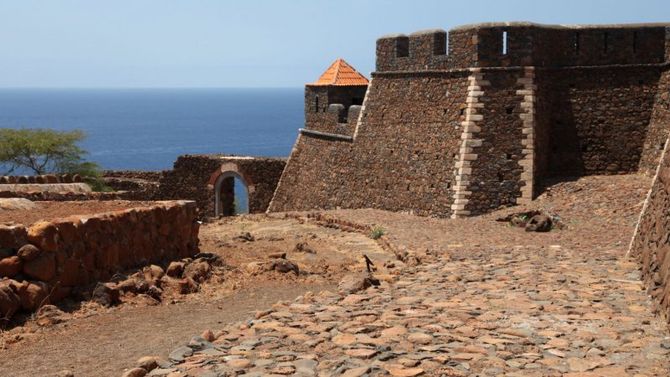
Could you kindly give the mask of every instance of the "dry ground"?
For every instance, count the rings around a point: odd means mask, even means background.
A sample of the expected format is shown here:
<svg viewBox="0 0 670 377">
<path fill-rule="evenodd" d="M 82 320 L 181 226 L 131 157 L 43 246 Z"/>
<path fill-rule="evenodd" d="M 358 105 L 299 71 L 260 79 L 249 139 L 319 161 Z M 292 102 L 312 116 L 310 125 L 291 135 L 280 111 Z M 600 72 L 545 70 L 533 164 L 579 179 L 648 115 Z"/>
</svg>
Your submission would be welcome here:
<svg viewBox="0 0 670 377">
<path fill-rule="evenodd" d="M 363 225 L 382 227 L 392 247 L 416 255 L 421 263 L 418 267 L 406 267 L 407 275 L 399 275 L 401 285 L 387 284 L 379 292 L 373 291 L 369 294 L 381 312 L 393 304 L 392 310 L 420 310 L 422 301 L 402 300 L 402 308 L 394 295 L 425 297 L 426 302 L 454 300 L 440 309 L 461 307 L 457 313 L 497 313 L 503 303 L 511 298 L 517 305 L 507 309 L 515 321 L 539 320 L 547 327 L 571 325 L 573 317 L 588 312 L 596 295 L 595 308 L 625 322 L 619 327 L 637 330 L 618 338 L 630 342 L 632 336 L 639 336 L 637 343 L 656 342 L 668 334 L 664 326 L 650 315 L 650 306 L 640 285 L 634 283 L 635 264 L 616 261 L 623 257 L 650 181 L 646 176 L 589 177 L 555 184 L 528 208 L 542 208 L 560 216 L 566 228 L 546 233 L 528 233 L 495 220 L 524 207 L 506 209 L 484 216 L 459 220 L 437 219 L 376 210 L 343 210 L 322 212 L 324 216 Z M 0 369 L 9 376 L 51 376 L 66 368 L 77 376 L 118 376 L 140 356 L 150 354 L 165 357 L 174 348 L 206 329 L 228 328 L 227 322 L 252 320 L 251 311 L 268 307 L 272 302 L 291 299 L 309 290 L 317 292 L 324 287 L 332 287 L 345 272 L 363 270 L 361 254 L 365 253 L 382 266 L 394 258 L 365 234 L 346 232 L 314 225 L 303 212 L 301 222 L 281 214 L 245 216 L 204 225 L 201 229 L 201 250 L 221 255 L 229 267 L 221 277 L 206 283 L 198 293 L 153 306 L 134 300 L 115 308 L 104 310 L 87 303 L 71 314 L 72 319 L 56 326 L 39 328 L 33 321 L 6 333 L 3 339 L 23 338 L 0 351 Z M 298 263 L 303 273 L 299 276 L 270 272 L 257 274 L 249 265 L 279 253 L 287 253 L 287 258 Z M 552 308 L 557 311 L 556 317 L 541 317 L 533 300 L 547 300 L 546 293 L 560 294 Z M 469 347 L 463 333 L 473 332 L 464 318 L 462 324 L 451 323 L 455 339 Z M 652 375 L 664 375 L 658 364 L 637 365 Z M 296 243 L 306 243 L 317 253 L 313 254 L 294 250 Z M 508 360 L 510 364 L 538 366 L 538 362 L 522 363 L 525 354 Z M 612 369 L 620 375 L 633 375 L 638 369 Z M 325 294 L 328 311 L 340 306 Z M 300 350 L 300 344 L 279 344 L 283 348 Z M 357 366 L 355 356 L 340 371 Z M 430 372 L 428 360 L 416 366 Z M 639 362 L 631 352 L 626 365 Z M 366 300 L 353 303 L 365 311 Z M 253 235 L 253 241 L 244 241 L 244 233 Z M 564 307 L 560 303 L 567 297 L 573 300 Z M 607 335 L 611 335 L 611 323 L 607 322 Z M 649 354 L 657 355 L 658 344 Z M 374 374 L 387 369 L 367 370 Z M 533 276 L 545 271 L 541 278 Z"/>
<path fill-rule="evenodd" d="M 23 325 L 9 329 L 0 337 L 0 376 L 54 376 L 64 370 L 70 370 L 77 376 L 119 376 L 124 367 L 135 362 L 137 355 L 148 353 L 165 355 L 185 339 L 208 328 L 215 328 L 228 322 L 241 320 L 253 313 L 255 309 L 265 308 L 279 300 L 292 300 L 308 291 L 332 289 L 346 271 L 362 269 L 362 252 L 381 262 L 395 258 L 378 247 L 376 242 L 361 234 L 343 232 L 310 224 L 303 224 L 292 218 L 271 218 L 261 215 L 226 219 L 203 225 L 200 233 L 201 251 L 215 253 L 223 258 L 226 266 L 217 272 L 209 281 L 201 285 L 199 292 L 188 295 L 176 295 L 159 303 L 145 295 L 123 297 L 123 305 L 107 309 L 91 302 L 64 302 L 60 306 L 67 311 L 68 320 L 57 325 L 42 327 L 33 319 L 27 318 Z M 275 272 L 259 272 L 248 268 L 248 263 L 270 261 L 269 255 L 285 252 L 288 259 L 298 264 L 301 270 L 300 276 Z M 298 243 L 307 244 L 314 253 L 293 250 Z M 102 208 L 113 208 L 113 203 L 103 202 Z M 253 237 L 253 242 L 242 238 L 247 232 Z M 94 206 L 81 206 L 88 209 Z"/>
<path fill-rule="evenodd" d="M 89 215 L 132 208 L 145 207 L 155 205 L 157 202 L 141 201 L 128 201 L 116 200 L 114 201 L 76 201 L 54 202 L 45 201 L 41 202 L 33 202 L 35 208 L 30 210 L 16 209 L 6 209 L 0 208 L 0 224 L 5 223 L 16 223 L 28 226 L 39 220 L 50 220 L 75 215 Z"/>
</svg>

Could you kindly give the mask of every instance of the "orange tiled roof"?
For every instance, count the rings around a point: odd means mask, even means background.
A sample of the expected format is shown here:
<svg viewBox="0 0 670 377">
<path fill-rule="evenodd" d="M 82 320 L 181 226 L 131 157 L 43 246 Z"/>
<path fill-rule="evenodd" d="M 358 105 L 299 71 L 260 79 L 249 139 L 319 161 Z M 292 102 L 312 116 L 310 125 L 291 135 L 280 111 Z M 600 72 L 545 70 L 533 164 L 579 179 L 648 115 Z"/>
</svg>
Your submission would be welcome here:
<svg viewBox="0 0 670 377">
<path fill-rule="evenodd" d="M 321 75 L 317 81 L 307 85 L 316 86 L 366 86 L 370 83 L 367 78 L 357 71 L 343 59 L 339 58 Z"/>
</svg>

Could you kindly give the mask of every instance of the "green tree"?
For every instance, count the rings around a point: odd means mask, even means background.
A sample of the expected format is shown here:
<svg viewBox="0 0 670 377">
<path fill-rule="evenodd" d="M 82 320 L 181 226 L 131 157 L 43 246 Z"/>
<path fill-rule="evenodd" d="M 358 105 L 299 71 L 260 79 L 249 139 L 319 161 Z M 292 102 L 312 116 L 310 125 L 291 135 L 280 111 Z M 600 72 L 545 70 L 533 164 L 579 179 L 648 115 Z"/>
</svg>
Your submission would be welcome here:
<svg viewBox="0 0 670 377">
<path fill-rule="evenodd" d="M 68 131 L 60 131 L 48 129 L 18 129 L 0 128 L 0 174 L 9 174 L 26 171 L 36 175 L 47 174 L 80 174 L 95 189 L 105 189 L 101 185 L 101 175 L 99 166 L 83 158 L 88 153 L 77 145 L 85 138 L 85 134 L 80 130 Z"/>
</svg>

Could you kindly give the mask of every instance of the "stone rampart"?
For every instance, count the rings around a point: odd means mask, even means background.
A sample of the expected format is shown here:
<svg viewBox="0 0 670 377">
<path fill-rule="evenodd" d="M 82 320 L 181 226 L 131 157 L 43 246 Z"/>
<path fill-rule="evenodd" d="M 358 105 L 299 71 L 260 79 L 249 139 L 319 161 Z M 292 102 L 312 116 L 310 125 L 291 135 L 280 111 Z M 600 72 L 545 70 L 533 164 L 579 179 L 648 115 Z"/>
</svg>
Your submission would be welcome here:
<svg viewBox="0 0 670 377">
<path fill-rule="evenodd" d="M 198 234 L 197 209 L 195 203 L 186 201 L 158 202 L 152 206 L 85 216 L 75 216 L 49 221 L 38 222 L 28 226 L 0 224 L 0 318 L 9 318 L 17 310 L 33 311 L 43 304 L 56 302 L 72 293 L 78 287 L 83 287 L 95 282 L 108 280 L 114 274 L 133 267 L 192 256 L 198 253 Z"/>
<path fill-rule="evenodd" d="M 649 293 L 654 301 L 655 308 L 670 324 L 670 216 L 667 215 L 670 211 L 670 156 L 666 142 L 661 162 L 656 171 L 656 175 L 653 181 L 651 189 L 645 202 L 628 252 L 629 256 L 638 259 L 641 265 L 642 277 Z"/>
<path fill-rule="evenodd" d="M 305 128 L 301 130 L 269 210 L 280 211 L 341 208 L 371 208 L 455 217 L 482 214 L 497 208 L 530 201 L 537 195 L 542 179 L 593 174 L 621 174 L 654 169 L 669 128 L 670 110 L 668 106 L 670 37 L 670 24 L 552 26 L 529 23 L 491 23 L 459 27 L 450 31 L 434 30 L 380 37 L 376 45 L 377 71 L 373 73 L 361 108 L 354 107 L 354 87 L 332 86 L 314 88 L 308 83 L 305 94 Z M 359 116 L 352 124 L 352 111 Z"/>
</svg>

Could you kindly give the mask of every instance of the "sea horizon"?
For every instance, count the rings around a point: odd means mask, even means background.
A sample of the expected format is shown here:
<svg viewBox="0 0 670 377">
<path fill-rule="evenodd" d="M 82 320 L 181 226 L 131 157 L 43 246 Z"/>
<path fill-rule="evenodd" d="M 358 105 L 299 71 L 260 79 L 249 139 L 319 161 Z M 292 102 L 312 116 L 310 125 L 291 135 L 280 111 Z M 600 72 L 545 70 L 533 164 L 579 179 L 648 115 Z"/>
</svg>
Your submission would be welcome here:
<svg viewBox="0 0 670 377">
<path fill-rule="evenodd" d="M 38 88 L 18 87 L 14 88 L 0 88 L 0 128 L 48 128 L 60 130 L 80 129 L 88 136 L 80 145 L 90 153 L 86 156 L 106 170 L 169 170 L 178 156 L 186 154 L 228 154 L 270 157 L 287 157 L 303 123 L 303 87 L 271 87 L 267 88 L 245 87 L 106 87 Z"/>
</svg>

